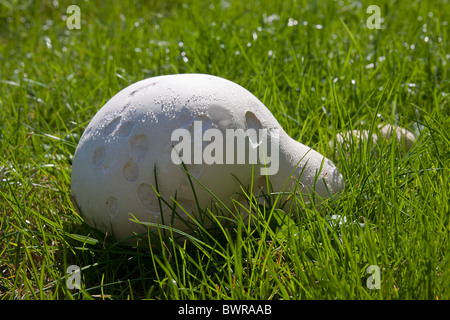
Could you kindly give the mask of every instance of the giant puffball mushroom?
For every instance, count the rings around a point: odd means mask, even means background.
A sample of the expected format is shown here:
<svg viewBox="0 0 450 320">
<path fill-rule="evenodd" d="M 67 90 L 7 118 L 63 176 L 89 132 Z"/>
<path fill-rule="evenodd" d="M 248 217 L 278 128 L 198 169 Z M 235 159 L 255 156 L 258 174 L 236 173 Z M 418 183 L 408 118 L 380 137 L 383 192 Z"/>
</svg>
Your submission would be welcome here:
<svg viewBox="0 0 450 320">
<path fill-rule="evenodd" d="M 388 124 L 380 124 L 377 128 L 376 133 L 372 133 L 372 143 L 375 144 L 379 141 L 378 136 L 382 137 L 387 140 L 394 136 L 394 132 L 398 144 L 401 146 L 404 151 L 408 151 L 411 148 L 415 141 L 415 137 L 413 133 L 403 128 L 396 126 Z M 363 142 L 368 139 L 369 135 L 369 131 L 362 129 L 360 130 L 351 130 L 343 132 L 338 133 L 335 140 L 337 144 L 341 145 L 342 150 L 346 152 L 346 156 L 349 156 L 348 152 L 351 143 L 360 144 L 358 143 Z M 332 139 L 329 143 L 330 147 L 333 147 L 334 143 Z"/>
<path fill-rule="evenodd" d="M 367 140 L 369 136 L 369 131 L 365 130 L 349 130 L 351 131 L 347 131 L 344 133 L 338 133 L 336 136 L 336 142 L 342 145 L 343 144 L 349 143 L 351 142 L 358 143 L 362 140 L 363 141 Z M 372 143 L 376 143 L 377 139 L 377 135 L 376 134 L 372 134 Z M 332 141 L 331 140 L 330 145 L 332 145 Z"/>
<path fill-rule="evenodd" d="M 73 197 L 87 223 L 119 240 L 146 231 L 143 226 L 131 220 L 132 216 L 143 222 L 164 223 L 183 231 L 189 231 L 184 220 L 190 219 L 186 213 L 196 214 L 198 204 L 202 209 L 211 207 L 216 201 L 212 194 L 230 207 L 241 191 L 240 185 L 250 186 L 252 175 L 257 187 L 265 185 L 268 177 L 274 191 L 299 191 L 310 194 L 315 191 L 318 196 L 327 198 L 340 192 L 344 187 L 343 177 L 330 160 L 308 147 L 290 138 L 268 109 L 251 93 L 236 83 L 215 76 L 198 74 L 180 74 L 154 77 L 134 83 L 113 96 L 95 115 L 82 135 L 73 158 L 71 185 Z M 238 145 L 228 147 L 229 139 L 221 144 L 216 139 L 227 136 L 229 132 L 236 134 L 232 141 L 238 140 L 240 135 L 246 137 L 245 149 Z M 161 198 L 166 199 L 172 204 L 176 194 L 176 203 L 184 209 L 176 211 L 180 215 L 174 218 L 171 206 L 157 200 L 156 187 Z M 255 163 L 253 150 L 258 150 L 259 160 Z M 194 186 L 196 199 L 190 185 L 191 181 Z"/>
<path fill-rule="evenodd" d="M 335 150 L 337 154 L 340 149 L 344 153 L 347 158 L 350 156 L 350 150 L 352 143 L 359 147 L 360 143 L 364 143 L 369 137 L 369 131 L 361 129 L 362 130 L 351 130 L 343 132 L 338 133 L 334 141 L 332 139 L 329 143 L 329 146 L 334 150 Z M 376 143 L 378 138 L 376 134 L 372 134 L 371 138 L 373 143 Z"/>
<path fill-rule="evenodd" d="M 408 151 L 412 146 L 416 140 L 414 134 L 411 132 L 405 129 L 398 126 L 387 124 L 386 125 L 380 124 L 378 127 L 380 134 L 386 139 L 390 139 L 394 134 L 397 141 L 405 151 Z"/>
</svg>

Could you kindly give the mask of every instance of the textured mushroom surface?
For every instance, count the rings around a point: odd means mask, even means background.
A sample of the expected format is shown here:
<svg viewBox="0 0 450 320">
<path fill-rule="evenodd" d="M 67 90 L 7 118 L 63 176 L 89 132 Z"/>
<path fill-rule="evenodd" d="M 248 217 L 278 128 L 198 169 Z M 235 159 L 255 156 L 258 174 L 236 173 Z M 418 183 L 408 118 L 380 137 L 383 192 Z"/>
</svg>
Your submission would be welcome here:
<svg viewBox="0 0 450 320">
<path fill-rule="evenodd" d="M 289 137 L 268 109 L 251 93 L 236 83 L 215 76 L 198 74 L 182 74 L 149 78 L 133 84 L 116 94 L 99 110 L 88 125 L 79 142 L 73 160 L 71 183 L 73 196 L 87 222 L 98 229 L 120 239 L 146 231 L 141 225 L 131 221 L 132 215 L 141 221 L 171 224 L 178 229 L 188 231 L 182 219 L 189 219 L 184 211 L 196 214 L 197 207 L 189 179 L 182 165 L 173 160 L 173 152 L 180 140 L 174 141 L 174 133 L 181 129 L 193 136 L 203 135 L 202 143 L 192 141 L 192 151 L 206 152 L 213 140 L 210 133 L 226 135 L 227 129 L 246 134 L 247 142 L 244 148 L 235 145 L 233 156 L 223 143 L 223 159 L 237 160 L 241 154 L 245 161 L 194 161 L 182 161 L 192 178 L 198 203 L 201 208 L 213 207 L 215 201 L 210 191 L 226 205 L 232 207 L 231 199 L 237 199 L 242 186 L 249 186 L 252 178 L 252 167 L 255 187 L 262 187 L 268 178 L 274 191 L 295 190 L 311 193 L 314 187 L 317 194 L 326 198 L 339 192 L 344 188 L 343 178 L 332 162 L 317 152 Z M 181 218 L 173 217 L 170 207 L 159 201 L 156 192 L 156 180 L 160 196 L 169 201 L 176 195 L 176 200 L 185 210 L 176 210 Z M 270 164 L 259 161 L 251 164 L 249 160 L 252 149 L 262 149 L 271 157 Z M 251 131 L 262 134 L 247 134 Z M 208 189 L 201 187 L 197 181 Z"/>
</svg>

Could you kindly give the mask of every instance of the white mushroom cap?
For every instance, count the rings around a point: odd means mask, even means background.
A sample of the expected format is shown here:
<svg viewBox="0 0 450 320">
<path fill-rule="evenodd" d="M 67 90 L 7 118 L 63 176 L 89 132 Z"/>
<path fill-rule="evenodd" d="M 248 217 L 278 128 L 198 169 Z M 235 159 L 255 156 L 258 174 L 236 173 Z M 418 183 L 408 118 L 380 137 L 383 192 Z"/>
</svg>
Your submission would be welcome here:
<svg viewBox="0 0 450 320">
<path fill-rule="evenodd" d="M 367 140 L 369 136 L 369 131 L 367 130 L 352 130 L 342 133 L 338 133 L 336 136 L 336 142 L 340 144 L 349 143 L 351 142 L 356 143 Z M 372 142 L 375 143 L 377 142 L 377 136 L 376 134 L 372 134 Z"/>
<path fill-rule="evenodd" d="M 385 125 L 381 124 L 378 126 L 381 136 L 382 136 L 386 139 L 390 139 L 391 137 L 394 133 L 398 143 L 401 144 L 402 148 L 406 151 L 410 149 L 415 142 L 416 140 L 414 134 L 407 130 L 398 126 L 387 124 Z"/>
<path fill-rule="evenodd" d="M 377 131 L 378 135 L 375 133 L 372 133 L 372 143 L 375 144 L 378 142 L 378 136 L 380 136 L 388 140 L 392 137 L 394 132 L 397 143 L 401 146 L 404 151 L 408 151 L 412 146 L 416 140 L 414 135 L 409 131 L 403 128 L 396 126 L 388 124 L 380 124 Z M 363 142 L 369 138 L 369 131 L 361 129 L 362 130 L 351 130 L 339 133 L 336 136 L 335 142 L 332 139 L 329 143 L 330 147 L 337 146 L 333 144 L 338 143 L 341 147 L 344 152 L 345 150 L 348 157 L 348 151 L 352 143 L 360 145 L 358 143 Z"/>
<path fill-rule="evenodd" d="M 197 201 L 201 208 L 211 207 L 216 202 L 211 192 L 226 205 L 232 207 L 231 198 L 237 199 L 241 184 L 249 187 L 252 174 L 252 164 L 209 163 L 185 164 L 190 174 L 208 190 L 194 182 L 197 200 L 193 195 L 189 180 L 181 165 L 175 164 L 172 158 L 172 150 L 178 142 L 172 141 L 172 134 L 178 129 L 185 129 L 194 136 L 199 132 L 195 124 L 201 121 L 201 134 L 213 128 L 223 133 L 228 129 L 257 130 L 267 130 L 267 143 L 263 143 L 260 136 L 254 141 L 248 142 L 255 148 L 268 148 L 268 156 L 279 149 L 279 165 L 266 170 L 277 169 L 268 176 L 274 191 L 299 190 L 312 193 L 313 185 L 319 196 L 328 197 L 341 191 L 344 187 L 343 177 L 331 162 L 315 151 L 289 137 L 271 113 L 253 94 L 233 82 L 214 76 L 198 74 L 181 74 L 150 78 L 133 84 L 116 94 L 95 115 L 81 137 L 74 156 L 72 170 L 72 193 L 84 217 L 89 224 L 119 239 L 125 238 L 146 231 L 143 227 L 130 220 L 131 215 L 144 222 L 171 223 L 180 230 L 189 231 L 182 219 L 172 217 L 172 210 L 159 200 L 154 190 L 158 188 L 160 196 L 169 201 L 175 194 L 178 203 L 188 212 L 197 212 Z M 265 181 L 264 164 L 257 163 L 254 172 L 256 181 Z M 190 220 L 182 210 L 177 210 L 183 219 Z M 235 149 L 235 158 L 244 151 Z M 295 181 L 302 174 L 299 187 Z M 199 146 L 204 150 L 208 143 Z M 274 157 L 270 165 L 276 165 Z M 249 152 L 246 148 L 246 160 Z"/>
</svg>

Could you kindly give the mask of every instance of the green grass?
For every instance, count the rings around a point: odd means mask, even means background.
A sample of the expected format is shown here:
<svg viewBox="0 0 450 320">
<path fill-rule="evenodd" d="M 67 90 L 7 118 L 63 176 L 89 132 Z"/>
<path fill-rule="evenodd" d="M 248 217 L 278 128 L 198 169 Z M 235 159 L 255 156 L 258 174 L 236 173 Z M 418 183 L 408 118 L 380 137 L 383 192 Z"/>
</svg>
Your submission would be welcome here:
<svg viewBox="0 0 450 320">
<path fill-rule="evenodd" d="M 19 1 L 0 0 L 0 299 L 408 299 L 450 299 L 449 228 L 449 162 L 450 148 L 449 103 L 449 14 L 447 1 L 330 1 L 325 3 L 317 1 L 165 1 L 135 2 L 122 6 L 106 1 Z M 254 226 L 247 225 L 238 217 L 229 221 L 227 227 L 214 231 L 201 230 L 182 244 L 166 240 L 149 248 L 131 248 L 118 243 L 88 227 L 77 213 L 70 195 L 71 160 L 76 141 L 98 109 L 119 90 L 138 80 L 153 76 L 186 72 L 209 73 L 229 79 L 247 88 L 265 104 L 292 137 L 332 159 L 346 179 L 346 188 L 339 198 L 316 208 L 297 198 L 283 211 L 253 206 L 251 215 L 258 220 Z M 416 134 L 417 141 L 408 152 L 401 150 L 393 140 L 351 145 L 350 155 L 334 151 L 328 144 L 339 132 L 356 128 L 373 129 L 380 123 L 399 124 Z M 64 16 L 70 4 L 80 5 L 82 21 L 80 30 L 67 30 Z M 366 8 L 373 4 L 380 6 L 383 29 L 368 29 Z M 81 289 L 68 290 L 66 269 L 70 264 L 81 267 Z M 381 290 L 368 290 L 366 269 L 370 265 L 379 266 L 381 273 Z"/>
</svg>

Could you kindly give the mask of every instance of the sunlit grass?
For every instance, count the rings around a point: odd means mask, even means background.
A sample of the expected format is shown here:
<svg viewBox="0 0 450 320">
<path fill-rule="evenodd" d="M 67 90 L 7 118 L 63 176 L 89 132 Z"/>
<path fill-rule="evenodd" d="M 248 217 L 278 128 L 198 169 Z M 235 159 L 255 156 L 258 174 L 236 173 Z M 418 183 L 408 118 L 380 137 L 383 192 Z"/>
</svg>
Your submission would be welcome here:
<svg viewBox="0 0 450 320">
<path fill-rule="evenodd" d="M 366 9 L 372 2 L 261 1 L 257 4 L 246 1 L 153 1 L 149 4 L 134 2 L 123 6 L 107 1 L 81 2 L 80 6 L 82 22 L 80 30 L 68 30 L 65 23 L 66 9 L 71 3 L 64 1 L 22 2 L 16 5 L 0 0 L 0 298 L 5 299 L 387 299 L 450 299 L 449 230 L 449 91 L 448 72 L 449 54 L 448 13 L 443 2 L 398 1 L 380 3 L 383 29 L 368 29 Z M 247 209 L 236 202 L 234 208 L 217 207 L 217 211 L 249 210 L 252 224 L 238 216 L 218 217 L 215 210 L 203 213 L 215 222 L 215 230 L 200 230 L 181 241 L 170 241 L 180 233 L 160 226 L 161 235 L 173 235 L 166 239 L 155 233 L 136 248 L 132 248 L 88 227 L 78 213 L 70 195 L 71 160 L 79 137 L 97 110 L 119 90 L 138 80 L 152 76 L 186 72 L 209 73 L 229 79 L 245 87 L 263 102 L 292 137 L 332 159 L 346 179 L 346 188 L 339 198 L 330 200 L 316 207 L 295 196 L 282 210 L 258 205 L 254 195 L 242 189 L 250 205 Z M 354 129 L 375 130 L 380 123 L 398 124 L 414 133 L 417 141 L 409 151 L 402 150 L 395 140 L 354 143 L 344 152 L 329 145 L 338 132 Z M 379 266 L 381 273 L 381 290 L 371 290 L 366 286 L 368 265 Z M 68 265 L 81 267 L 81 289 L 70 290 L 66 285 Z M 202 187 L 193 181 L 193 188 Z"/>
</svg>

